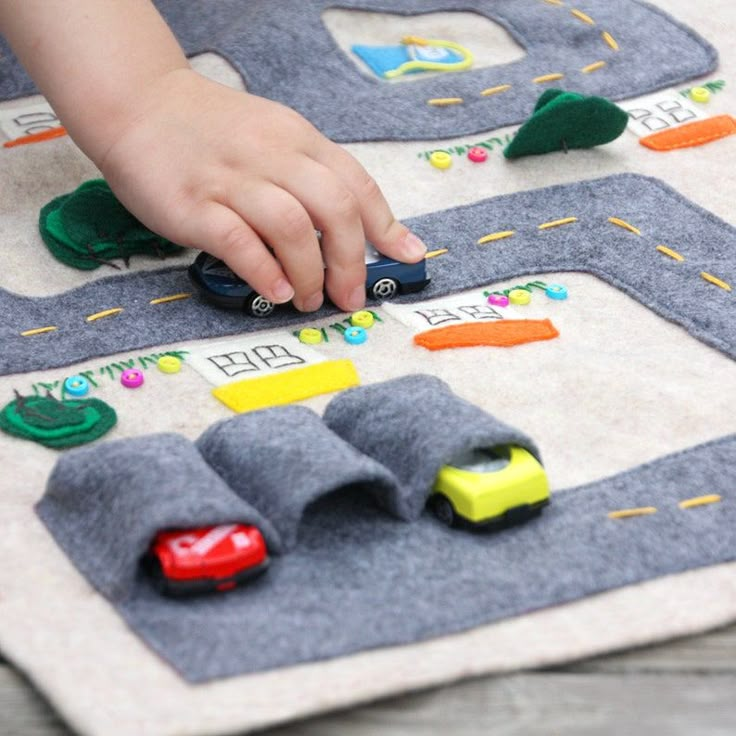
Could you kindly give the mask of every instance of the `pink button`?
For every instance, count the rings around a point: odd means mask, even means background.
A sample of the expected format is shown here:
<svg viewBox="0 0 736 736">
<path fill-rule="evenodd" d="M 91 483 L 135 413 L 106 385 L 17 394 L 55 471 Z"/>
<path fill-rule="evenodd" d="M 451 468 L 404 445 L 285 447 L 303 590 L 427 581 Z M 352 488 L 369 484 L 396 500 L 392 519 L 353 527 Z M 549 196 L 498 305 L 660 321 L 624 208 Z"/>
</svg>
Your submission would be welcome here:
<svg viewBox="0 0 736 736">
<path fill-rule="evenodd" d="M 144 384 L 144 376 L 141 370 L 135 369 L 127 369 L 121 374 L 120 381 L 122 385 L 128 388 L 137 388 Z"/>
<path fill-rule="evenodd" d="M 502 294 L 490 294 L 487 301 L 489 305 L 496 306 L 505 307 L 509 305 L 509 298 Z"/>
<path fill-rule="evenodd" d="M 478 163 L 486 161 L 488 155 L 486 150 L 482 148 L 478 147 L 474 147 L 468 150 L 467 157 L 472 161 Z"/>
</svg>

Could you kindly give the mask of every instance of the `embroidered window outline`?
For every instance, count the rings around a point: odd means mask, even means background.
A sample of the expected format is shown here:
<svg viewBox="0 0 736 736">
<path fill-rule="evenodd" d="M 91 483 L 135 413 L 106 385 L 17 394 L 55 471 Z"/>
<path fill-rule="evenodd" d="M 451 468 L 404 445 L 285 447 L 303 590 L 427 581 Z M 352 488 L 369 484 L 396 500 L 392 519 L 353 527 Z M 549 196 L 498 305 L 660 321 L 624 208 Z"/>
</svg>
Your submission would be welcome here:
<svg viewBox="0 0 736 736">
<path fill-rule="evenodd" d="M 503 315 L 501 314 L 490 305 L 469 305 L 458 307 L 459 311 L 463 312 L 475 320 L 491 320 L 502 319 Z"/>
<path fill-rule="evenodd" d="M 424 318 L 430 326 L 434 327 L 449 322 L 462 321 L 462 318 L 452 311 L 448 309 L 440 308 L 434 308 L 436 309 L 418 310 L 414 313 Z"/>
<path fill-rule="evenodd" d="M 211 356 L 207 357 L 209 361 L 229 377 L 233 377 L 242 373 L 258 371 L 262 369 L 252 361 L 250 359 L 245 351 L 234 352 Z"/>
<path fill-rule="evenodd" d="M 304 364 L 307 362 L 305 359 L 291 352 L 285 347 L 279 344 L 273 344 L 271 345 L 263 345 L 255 347 L 253 351 L 260 360 L 267 365 L 269 369 L 276 370 L 287 367 Z"/>
</svg>

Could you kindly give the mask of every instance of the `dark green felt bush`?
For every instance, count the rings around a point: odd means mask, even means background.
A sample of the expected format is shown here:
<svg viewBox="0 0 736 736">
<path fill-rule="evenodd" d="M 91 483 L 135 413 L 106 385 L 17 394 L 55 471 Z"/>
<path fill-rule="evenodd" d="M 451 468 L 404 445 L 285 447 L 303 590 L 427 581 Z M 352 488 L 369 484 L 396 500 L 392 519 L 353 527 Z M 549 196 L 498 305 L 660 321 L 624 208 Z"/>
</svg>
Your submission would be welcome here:
<svg viewBox="0 0 736 736">
<path fill-rule="evenodd" d="M 127 262 L 131 256 L 142 254 L 162 258 L 180 251 L 181 247 L 155 234 L 138 221 L 117 199 L 104 180 L 92 180 L 82 184 L 73 192 L 56 198 L 44 206 L 40 212 L 39 225 L 42 238 L 53 255 L 63 263 L 78 269 L 91 270 L 104 264 L 112 265 L 112 259 L 121 259 Z"/>
<path fill-rule="evenodd" d="M 533 114 L 517 132 L 514 138 L 504 151 L 504 156 L 508 159 L 569 149 L 589 148 L 607 143 L 619 137 L 625 129 L 628 121 L 627 113 L 605 98 L 578 94 L 557 89 L 548 89 L 537 100 Z"/>
</svg>

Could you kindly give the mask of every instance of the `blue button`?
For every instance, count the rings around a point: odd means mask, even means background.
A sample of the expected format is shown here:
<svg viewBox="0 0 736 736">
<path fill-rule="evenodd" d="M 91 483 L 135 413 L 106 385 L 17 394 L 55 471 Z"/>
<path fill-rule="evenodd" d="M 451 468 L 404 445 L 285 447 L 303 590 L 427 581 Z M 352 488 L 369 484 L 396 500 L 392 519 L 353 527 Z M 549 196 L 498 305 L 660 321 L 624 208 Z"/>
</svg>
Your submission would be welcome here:
<svg viewBox="0 0 736 736">
<path fill-rule="evenodd" d="M 368 337 L 366 329 L 361 327 L 353 326 L 345 330 L 344 334 L 344 338 L 347 343 L 354 345 L 359 345 L 365 343 Z"/>
<path fill-rule="evenodd" d="M 64 383 L 64 392 L 70 396 L 77 397 L 83 397 L 89 392 L 90 388 L 88 380 L 84 377 L 80 375 L 74 375 L 66 379 Z"/>
<path fill-rule="evenodd" d="M 566 287 L 562 285 L 558 284 L 551 284 L 547 286 L 545 292 L 547 297 L 557 300 L 562 300 L 567 299 L 568 295 L 568 291 Z"/>
</svg>

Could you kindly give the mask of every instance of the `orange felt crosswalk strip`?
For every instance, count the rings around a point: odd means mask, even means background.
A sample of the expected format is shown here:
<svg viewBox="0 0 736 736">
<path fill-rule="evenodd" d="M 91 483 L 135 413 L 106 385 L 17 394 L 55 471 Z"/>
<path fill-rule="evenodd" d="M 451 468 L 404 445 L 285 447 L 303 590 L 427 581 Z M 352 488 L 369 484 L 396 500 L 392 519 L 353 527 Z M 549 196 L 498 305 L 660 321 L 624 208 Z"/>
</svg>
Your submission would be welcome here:
<svg viewBox="0 0 736 736">
<path fill-rule="evenodd" d="M 67 130 L 63 127 L 56 127 L 37 133 L 17 138 L 3 143 L 4 148 L 8 148 L 40 142 L 60 137 L 67 135 Z"/>
<path fill-rule="evenodd" d="M 695 147 L 727 136 L 736 133 L 736 120 L 729 115 L 721 115 L 685 124 L 676 128 L 651 134 L 640 139 L 640 144 L 657 151 L 665 151 L 689 147 Z"/>
<path fill-rule="evenodd" d="M 495 322 L 467 323 L 447 326 L 418 333 L 414 337 L 415 344 L 430 350 L 440 350 L 453 348 L 481 346 L 508 347 L 536 341 L 552 339 L 558 337 L 559 333 L 550 320 L 500 320 Z"/>
</svg>

